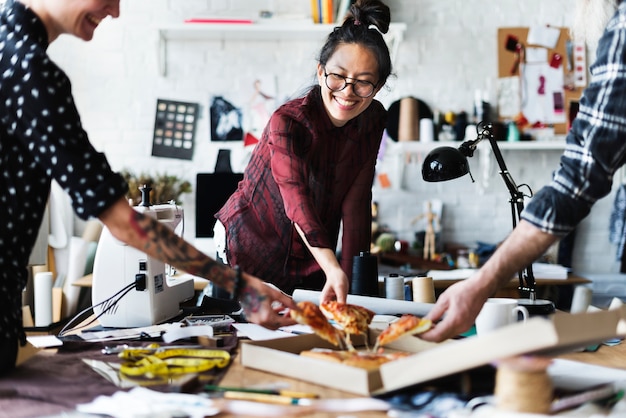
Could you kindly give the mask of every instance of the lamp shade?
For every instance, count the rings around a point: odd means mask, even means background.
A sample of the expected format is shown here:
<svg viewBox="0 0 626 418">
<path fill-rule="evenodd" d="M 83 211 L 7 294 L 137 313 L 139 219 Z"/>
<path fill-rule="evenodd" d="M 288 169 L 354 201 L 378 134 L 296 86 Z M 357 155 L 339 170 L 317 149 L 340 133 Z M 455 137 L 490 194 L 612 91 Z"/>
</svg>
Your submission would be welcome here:
<svg viewBox="0 0 626 418">
<path fill-rule="evenodd" d="M 469 173 L 469 164 L 466 157 L 457 149 L 452 147 L 444 146 L 433 149 L 427 156 L 424 161 L 422 168 L 422 176 L 425 181 L 430 182 L 436 182 L 445 181 L 457 178 Z"/>
</svg>

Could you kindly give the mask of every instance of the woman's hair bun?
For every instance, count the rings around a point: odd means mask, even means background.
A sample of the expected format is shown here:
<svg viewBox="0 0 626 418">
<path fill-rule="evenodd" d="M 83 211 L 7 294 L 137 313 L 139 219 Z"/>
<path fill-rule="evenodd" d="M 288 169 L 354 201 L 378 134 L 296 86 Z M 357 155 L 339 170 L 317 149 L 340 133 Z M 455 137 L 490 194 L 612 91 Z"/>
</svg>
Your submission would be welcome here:
<svg viewBox="0 0 626 418">
<path fill-rule="evenodd" d="M 368 28 L 373 25 L 383 34 L 388 32 L 391 18 L 389 7 L 379 0 L 358 0 L 352 4 L 343 24 L 363 25 Z"/>
</svg>

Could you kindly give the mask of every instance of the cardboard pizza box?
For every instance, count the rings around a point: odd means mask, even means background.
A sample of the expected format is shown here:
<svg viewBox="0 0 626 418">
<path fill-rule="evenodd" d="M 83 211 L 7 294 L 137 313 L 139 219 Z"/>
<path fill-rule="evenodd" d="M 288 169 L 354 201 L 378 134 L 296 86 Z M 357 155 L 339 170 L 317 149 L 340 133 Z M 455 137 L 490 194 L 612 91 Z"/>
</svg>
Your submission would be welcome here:
<svg viewBox="0 0 626 418">
<path fill-rule="evenodd" d="M 263 341 L 244 341 L 241 347 L 241 359 L 243 366 L 261 370 L 360 395 L 368 396 L 385 393 L 489 364 L 501 359 L 517 355 L 530 354 L 553 356 L 578 349 L 616 337 L 626 335 L 626 309 L 576 314 L 558 313 L 548 318 L 537 317 L 505 327 L 483 336 L 474 336 L 458 340 L 450 340 L 440 344 L 430 343 L 413 336 L 405 337 L 389 345 L 387 349 L 405 351 L 416 354 L 381 365 L 379 370 L 370 371 L 314 358 L 300 356 L 299 352 L 316 348 L 337 348 L 314 334 Z M 369 347 L 373 346 L 377 333 L 374 329 L 368 337 Z M 362 344 L 358 349 L 365 349 Z"/>
</svg>

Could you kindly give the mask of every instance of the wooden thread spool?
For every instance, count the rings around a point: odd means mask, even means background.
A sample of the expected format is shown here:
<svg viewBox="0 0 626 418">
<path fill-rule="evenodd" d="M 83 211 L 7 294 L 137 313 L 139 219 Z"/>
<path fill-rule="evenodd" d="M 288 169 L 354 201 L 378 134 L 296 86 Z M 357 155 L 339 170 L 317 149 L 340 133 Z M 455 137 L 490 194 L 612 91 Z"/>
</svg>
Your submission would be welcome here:
<svg viewBox="0 0 626 418">
<path fill-rule="evenodd" d="M 428 303 L 435 303 L 435 293 L 433 279 L 432 277 L 417 277 L 412 279 L 411 283 L 412 285 L 412 293 L 414 302 Z"/>
<path fill-rule="evenodd" d="M 419 108 L 417 99 L 410 97 L 406 97 L 400 100 L 400 109 L 398 131 L 398 141 L 402 142 L 407 141 L 415 141 L 419 139 Z"/>
<path fill-rule="evenodd" d="M 547 372 L 547 368 L 550 363 L 550 359 L 516 358 L 501 362 L 498 366 L 496 377 L 495 393 L 497 409 L 507 411 L 544 414 L 549 413 L 553 395 L 553 389 L 551 380 Z"/>
</svg>

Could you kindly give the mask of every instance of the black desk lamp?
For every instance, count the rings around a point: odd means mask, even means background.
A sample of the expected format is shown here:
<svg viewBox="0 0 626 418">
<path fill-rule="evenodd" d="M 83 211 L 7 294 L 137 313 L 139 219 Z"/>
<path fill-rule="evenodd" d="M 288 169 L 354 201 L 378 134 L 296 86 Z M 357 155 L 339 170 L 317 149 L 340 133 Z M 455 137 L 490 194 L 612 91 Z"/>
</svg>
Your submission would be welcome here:
<svg viewBox="0 0 626 418">
<path fill-rule="evenodd" d="M 496 140 L 493 135 L 493 125 L 482 122 L 477 125 L 477 139 L 463 142 L 458 149 L 446 146 L 435 148 L 425 158 L 422 168 L 423 179 L 428 182 L 437 182 L 455 179 L 469 173 L 471 178 L 467 157 L 472 157 L 479 142 L 488 139 L 498 164 L 502 178 L 511 196 L 509 201 L 511 206 L 513 228 L 515 228 L 524 207 L 524 193 L 520 191 L 507 168 Z M 518 272 L 520 297 L 518 304 L 526 307 L 531 315 L 548 315 L 555 311 L 554 304 L 548 300 L 536 300 L 536 286 L 531 263 L 524 270 Z"/>
</svg>

